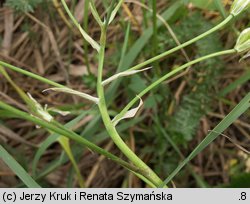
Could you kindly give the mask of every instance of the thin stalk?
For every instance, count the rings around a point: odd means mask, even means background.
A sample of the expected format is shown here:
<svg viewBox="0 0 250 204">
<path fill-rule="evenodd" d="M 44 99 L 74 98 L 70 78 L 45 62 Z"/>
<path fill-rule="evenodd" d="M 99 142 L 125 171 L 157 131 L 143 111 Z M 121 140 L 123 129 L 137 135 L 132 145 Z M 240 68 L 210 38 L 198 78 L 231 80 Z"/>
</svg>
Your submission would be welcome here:
<svg viewBox="0 0 250 204">
<path fill-rule="evenodd" d="M 84 14 L 83 25 L 84 30 L 88 33 L 88 17 L 89 19 L 88 14 L 89 4 L 89 0 L 85 0 L 84 5 L 84 11 L 83 9 Z M 90 65 L 88 57 L 89 50 L 88 49 L 88 44 L 84 41 L 86 40 L 83 40 L 84 54 L 85 63 L 87 68 L 87 71 L 89 75 L 93 73 L 91 73 Z"/>
<path fill-rule="evenodd" d="M 141 92 L 132 100 L 130 102 L 116 117 L 117 121 L 118 120 L 123 117 L 126 112 L 137 102 L 139 98 L 143 96 L 157 86 L 170 77 L 183 70 L 195 64 L 208 59 L 210 58 L 217 57 L 222 55 L 226 55 L 235 53 L 238 52 L 234 49 L 229 49 L 231 50 L 227 50 L 214 53 L 204 56 L 189 62 L 181 66 L 166 74 L 154 82 Z"/>
<path fill-rule="evenodd" d="M 61 0 L 62 3 L 65 10 L 69 16 L 70 18 L 77 28 L 79 27 L 79 24 L 76 19 L 71 12 L 68 7 L 65 1 L 66 0 Z"/>
<path fill-rule="evenodd" d="M 79 92 L 60 84 L 43 77 L 28 71 L 22 69 L 9 64 L 4 62 L 0 61 L 0 66 L 2 66 L 6 68 L 8 68 L 12 70 L 23 74 L 30 77 L 38 80 L 45 83 L 54 86 L 55 88 L 50 89 L 53 90 L 60 91 L 55 89 L 58 88 L 63 88 L 64 90 L 59 90 L 61 91 L 67 93 L 75 94 L 93 102 L 97 103 L 98 101 L 98 99 L 97 98 L 90 95 Z"/>
<path fill-rule="evenodd" d="M 143 15 L 143 19 L 144 27 L 147 28 L 148 28 L 148 23 L 146 10 L 143 8 L 142 9 Z M 142 0 L 142 3 L 146 5 L 145 0 Z"/>
<path fill-rule="evenodd" d="M 156 0 L 152 0 L 152 10 L 153 14 L 152 12 L 153 29 L 153 37 L 152 41 L 153 45 L 152 53 L 153 55 L 151 56 L 156 56 L 157 54 L 157 46 L 158 42 L 157 35 L 157 11 L 156 13 L 157 5 Z M 156 72 L 158 76 L 159 77 L 161 73 L 160 66 L 159 68 L 159 63 L 156 61 L 154 64 L 155 69 L 156 67 Z"/>
<path fill-rule="evenodd" d="M 108 29 L 107 28 L 109 24 L 109 22 L 112 12 L 113 11 L 116 0 L 112 0 L 109 7 L 107 14 L 106 19 L 104 23 L 104 29 Z"/>
<path fill-rule="evenodd" d="M 156 0 L 152 0 L 152 9 L 153 15 L 152 13 L 153 29 L 153 52 L 154 56 L 156 55 L 157 45 L 157 11 L 156 13 L 157 5 Z"/>
<path fill-rule="evenodd" d="M 22 74 L 38 80 L 45 83 L 53 86 L 59 88 L 68 88 L 65 86 L 60 84 L 43 77 L 33 73 L 17 67 L 9 64 L 2 61 L 0 61 L 0 65 L 4 66 L 4 67 L 12 70 L 16 72 L 18 72 Z"/>
<path fill-rule="evenodd" d="M 81 136 L 74 132 L 66 128 L 62 125 L 57 126 L 58 123 L 55 122 L 49 123 L 39 118 L 33 116 L 27 113 L 17 109 L 1 101 L 0 102 L 0 108 L 9 112 L 16 116 L 16 117 L 24 119 L 28 121 L 30 121 L 44 128 L 56 133 L 64 136 L 77 142 L 77 143 L 85 146 L 91 150 L 96 152 L 110 159 L 131 171 L 142 175 L 146 173 L 144 172 L 143 172 L 137 167 L 125 161 L 114 155 L 103 149 L 91 142 L 85 139 Z"/>
<path fill-rule="evenodd" d="M 114 142 L 117 146 L 131 162 L 143 172 L 146 172 L 146 174 L 142 174 L 150 181 L 149 185 L 152 185 L 152 182 L 155 186 L 159 186 L 162 185 L 162 180 L 143 162 L 126 144 L 122 139 L 118 133 L 112 122 L 108 113 L 105 97 L 104 93 L 104 89 L 102 85 L 102 75 L 104 63 L 104 59 L 106 42 L 106 30 L 107 32 L 106 26 L 102 26 L 102 29 L 100 42 L 99 61 L 98 70 L 97 89 L 97 93 L 99 98 L 99 102 L 98 105 L 101 115 L 103 121 L 107 131 Z"/>
<path fill-rule="evenodd" d="M 218 30 L 224 26 L 234 18 L 235 17 L 231 14 L 225 19 L 224 19 L 221 23 L 207 31 L 200 35 L 178 46 L 174 48 L 160 54 L 139 64 L 129 69 L 130 70 L 136 70 L 148 65 L 162 58 L 179 50 L 205 37 Z"/>
<path fill-rule="evenodd" d="M 78 29 L 79 31 L 82 35 L 85 40 L 95 49 L 99 52 L 99 44 L 90 36 L 89 36 L 86 32 L 81 26 L 78 22 L 76 18 L 73 15 L 68 7 L 66 2 L 64 1 L 66 0 L 61 0 L 62 3 L 65 10 L 72 21 Z"/>
</svg>

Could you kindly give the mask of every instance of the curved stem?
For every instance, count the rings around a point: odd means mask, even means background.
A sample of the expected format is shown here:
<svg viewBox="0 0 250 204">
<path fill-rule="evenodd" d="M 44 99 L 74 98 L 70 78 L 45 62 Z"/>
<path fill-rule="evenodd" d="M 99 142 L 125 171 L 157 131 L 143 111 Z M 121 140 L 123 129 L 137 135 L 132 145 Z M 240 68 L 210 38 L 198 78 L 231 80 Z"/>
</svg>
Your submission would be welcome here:
<svg viewBox="0 0 250 204">
<path fill-rule="evenodd" d="M 141 97 L 157 86 L 170 77 L 183 70 L 186 68 L 187 68 L 194 64 L 198 63 L 207 59 L 223 55 L 232 54 L 238 52 L 234 49 L 229 49 L 231 50 L 227 50 L 218 52 L 204 56 L 189 62 L 181 66 L 166 74 L 154 82 L 145 89 L 140 93 L 132 100 L 130 102 L 116 117 L 117 121 L 118 120 L 123 117 L 126 112 L 138 101 L 139 97 Z"/>
<path fill-rule="evenodd" d="M 121 138 L 112 122 L 108 113 L 105 97 L 104 93 L 104 89 L 102 85 L 102 74 L 104 62 L 104 58 L 106 42 L 106 29 L 104 25 L 102 28 L 100 44 L 99 61 L 98 70 L 97 89 L 97 93 L 99 98 L 99 102 L 98 104 L 101 115 L 105 126 L 107 131 L 114 142 L 117 146 L 132 163 L 142 171 L 140 172 L 146 172 L 142 175 L 145 177 L 150 181 L 149 184 L 152 185 L 152 182 L 155 186 L 159 186 L 162 185 L 162 180 L 136 155 L 126 144 Z"/>
<path fill-rule="evenodd" d="M 120 161 L 118 157 L 113 157 L 113 159 L 109 152 L 101 152 L 102 149 L 94 149 L 100 147 L 96 146 L 92 148 L 82 140 L 80 136 L 72 138 L 69 136 L 73 134 L 72 130 L 66 134 L 69 134 L 68 137 L 80 143 L 85 145 L 90 149 L 99 153 L 113 160 L 122 166 L 135 173 L 136 171 L 136 175 L 141 175 L 140 178 L 147 177 L 144 175 L 148 175 L 148 171 L 143 172 L 143 170 L 139 169 L 132 165 L 122 160 Z M 22 74 L 33 78 L 50 85 L 60 88 L 67 88 L 67 87 L 55 82 L 38 75 L 30 72 L 18 67 L 9 64 L 2 61 L 0 61 L 0 65 Z M 116 130 L 115 129 L 114 137 L 112 137 L 115 142 L 116 140 L 116 144 L 120 144 L 119 147 L 125 149 L 123 150 L 127 152 L 126 155 L 127 157 L 127 154 L 134 155 L 131 157 L 137 158 L 137 159 L 133 159 L 133 161 L 141 160 L 132 152 L 122 140 Z M 45 121 L 38 120 L 37 118 L 33 117 L 26 113 L 26 117 L 21 117 L 28 120 L 29 120 L 42 127 L 44 127 L 48 129 L 52 127 L 48 127 Z M 110 120 L 109 116 L 107 112 L 106 105 L 102 110 L 106 111 L 106 115 L 104 112 L 103 115 L 105 115 L 107 119 L 106 121 Z M 155 175 L 153 176 L 157 178 L 157 179 L 154 180 L 158 180 L 158 184 L 161 182 L 159 178 Z M 1 102 L 0 102 L 0 107 L 4 108 L 3 107 L 3 103 Z M 19 111 L 18 115 L 14 110 L 14 114 L 21 116 Z M 152 186 L 152 182 L 148 182 L 149 185 Z M 144 181 L 147 181 L 152 179 L 144 179 Z M 102 79 L 102 76 L 100 75 L 99 79 Z M 103 101 L 101 101 L 101 106 L 103 105 Z M 50 129 L 51 130 L 56 132 L 56 130 Z M 102 49 L 102 54 L 104 51 L 104 49 Z M 103 59 L 99 61 L 103 61 L 105 59 Z M 101 56 L 104 57 L 103 53 Z M 11 109 L 12 111 L 11 112 L 13 113 L 13 109 Z M 104 87 L 100 87 L 101 89 Z M 98 84 L 101 84 L 101 80 L 100 83 Z M 158 185 L 153 184 L 156 186 Z M 64 136 L 66 136 L 65 133 Z M 40 123 L 42 122 L 43 124 Z M 63 125 L 61 128 L 62 129 Z"/>
<path fill-rule="evenodd" d="M 49 123 L 43 120 L 36 117 L 32 116 L 29 114 L 15 108 L 1 101 L 0 102 L 0 107 L 4 110 L 6 110 L 16 116 L 16 117 L 24 119 L 32 122 L 44 128 L 56 133 L 60 135 L 62 135 L 79 143 L 85 146 L 91 150 L 96 152 L 110 159 L 124 167 L 132 171 L 137 173 L 142 174 L 141 170 L 137 167 L 134 166 L 114 155 L 103 149 L 91 142 L 85 139 L 76 133 L 66 128 L 62 125 L 57 126 L 59 124 L 55 122 Z"/>
<path fill-rule="evenodd" d="M 224 26 L 234 18 L 235 17 L 231 14 L 219 24 L 202 34 L 180 45 L 172 49 L 158 55 L 139 64 L 129 69 L 130 70 L 137 70 L 158 60 L 181 49 L 203 38 L 220 29 L 220 28 Z"/>
</svg>

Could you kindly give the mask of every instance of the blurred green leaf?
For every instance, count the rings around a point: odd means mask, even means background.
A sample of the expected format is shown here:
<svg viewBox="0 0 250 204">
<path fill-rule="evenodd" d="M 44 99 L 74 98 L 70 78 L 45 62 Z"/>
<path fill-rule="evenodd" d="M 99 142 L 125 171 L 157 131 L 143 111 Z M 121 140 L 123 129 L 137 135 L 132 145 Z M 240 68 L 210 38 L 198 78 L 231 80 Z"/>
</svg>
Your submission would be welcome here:
<svg viewBox="0 0 250 204">
<path fill-rule="evenodd" d="M 232 178 L 230 184 L 225 187 L 232 188 L 250 188 L 250 173 L 242 173 L 244 174 L 234 175 Z"/>
<path fill-rule="evenodd" d="M 190 2 L 191 3 L 196 7 L 207 10 L 216 10 L 217 7 L 214 0 L 189 0 Z"/>
<path fill-rule="evenodd" d="M 42 4 L 42 0 L 7 0 L 6 3 L 6 5 L 16 10 L 16 11 L 27 12 L 34 12 L 34 10 L 41 2 Z"/>
<path fill-rule="evenodd" d="M 33 179 L 24 169 L 8 152 L 4 149 L 2 145 L 0 145 L 0 159 L 2 159 L 9 167 L 24 183 L 27 187 L 32 188 L 40 188 L 39 184 L 36 183 Z"/>
</svg>

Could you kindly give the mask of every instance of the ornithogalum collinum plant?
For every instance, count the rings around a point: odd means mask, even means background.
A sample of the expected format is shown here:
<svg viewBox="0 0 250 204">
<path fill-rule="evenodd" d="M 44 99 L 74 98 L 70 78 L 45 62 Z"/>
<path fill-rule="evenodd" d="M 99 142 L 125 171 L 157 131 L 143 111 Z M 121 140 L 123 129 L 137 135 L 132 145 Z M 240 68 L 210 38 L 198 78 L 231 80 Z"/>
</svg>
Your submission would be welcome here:
<svg viewBox="0 0 250 204">
<path fill-rule="evenodd" d="M 62 85 L 4 62 L 0 61 L 0 66 L 10 69 L 36 79 L 54 87 L 46 90 L 55 91 L 76 95 L 92 102 L 97 105 L 104 124 L 107 131 L 112 140 L 127 158 L 129 162 L 123 160 L 92 143 L 77 134 L 59 123 L 44 110 L 40 104 L 36 106 L 40 114 L 25 113 L 15 108 L 10 106 L 3 102 L 0 102 L 0 108 L 8 111 L 21 118 L 31 121 L 40 126 L 50 131 L 61 135 L 87 147 L 92 150 L 103 155 L 124 167 L 133 173 L 145 182 L 152 187 L 167 187 L 166 185 L 179 171 L 183 166 L 207 146 L 211 142 L 216 138 L 215 135 L 209 135 L 203 143 L 171 174 L 169 178 L 164 181 L 144 162 L 130 149 L 120 136 L 116 126 L 121 120 L 134 117 L 138 110 L 143 105 L 142 97 L 164 81 L 194 64 L 198 63 L 207 59 L 224 55 L 245 52 L 249 50 L 249 29 L 243 31 L 233 49 L 225 50 L 207 55 L 196 59 L 174 69 L 170 72 L 160 77 L 146 88 L 140 93 L 135 94 L 135 98 L 128 103 L 112 121 L 110 116 L 105 95 L 105 87 L 119 78 L 139 73 L 154 68 L 150 67 L 145 68 L 146 66 L 199 40 L 222 28 L 249 6 L 249 0 L 236 0 L 232 6 L 230 14 L 224 21 L 207 31 L 196 37 L 170 50 L 166 51 L 143 62 L 121 73 L 116 73 L 108 79 L 103 79 L 103 73 L 105 58 L 106 39 L 107 35 L 108 27 L 114 19 L 119 9 L 124 2 L 122 0 L 116 1 L 112 1 L 104 19 L 102 20 L 95 6 L 94 2 L 90 0 L 90 9 L 101 30 L 101 36 L 99 42 L 95 41 L 81 26 L 77 21 L 66 4 L 65 0 L 61 0 L 62 5 L 73 23 L 78 29 L 84 39 L 97 51 L 98 57 L 98 70 L 96 86 L 97 96 L 91 96 Z M 133 107 L 139 100 L 139 106 Z"/>
</svg>

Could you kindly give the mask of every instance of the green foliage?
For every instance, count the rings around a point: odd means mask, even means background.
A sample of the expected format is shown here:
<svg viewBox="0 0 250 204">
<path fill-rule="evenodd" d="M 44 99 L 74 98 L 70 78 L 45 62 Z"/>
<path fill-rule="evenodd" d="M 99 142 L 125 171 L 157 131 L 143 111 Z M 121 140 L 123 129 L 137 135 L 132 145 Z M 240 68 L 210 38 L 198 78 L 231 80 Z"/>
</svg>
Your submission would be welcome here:
<svg viewBox="0 0 250 204">
<path fill-rule="evenodd" d="M 152 154 L 151 163 L 156 169 L 158 173 L 164 172 L 163 177 L 168 172 L 173 171 L 175 166 L 179 164 L 179 158 L 172 146 L 165 138 L 166 134 L 180 148 L 183 146 L 187 146 L 188 142 L 195 137 L 197 129 L 200 125 L 200 120 L 211 107 L 211 100 L 212 96 L 207 93 L 212 93 L 213 88 L 216 84 L 224 68 L 223 61 L 218 58 L 212 58 L 192 67 L 190 71 L 192 72 L 186 88 L 186 93 L 184 93 L 179 105 L 175 107 L 174 115 L 173 113 L 167 120 L 166 115 L 170 106 L 170 99 L 174 97 L 170 90 L 173 88 L 166 85 L 158 87 L 157 93 L 164 97 L 164 101 L 158 102 L 157 113 L 153 113 L 159 117 L 161 128 L 167 130 L 164 136 L 155 123 L 152 123 L 147 135 L 148 142 L 153 148 L 145 147 L 144 151 Z M 176 35 L 181 42 L 184 42 L 212 27 L 211 23 L 204 19 L 201 14 L 196 13 L 191 16 L 182 20 L 182 22 L 178 27 L 174 27 L 174 31 Z M 196 42 L 195 47 L 191 46 L 185 49 L 191 59 L 204 55 L 215 52 L 222 49 L 221 43 L 217 34 L 213 34 L 203 40 Z M 175 42 L 171 39 L 166 39 L 165 28 L 160 35 L 162 50 L 167 48 L 165 47 L 175 47 Z M 198 82 L 200 78 L 202 82 Z M 181 178 L 185 177 L 185 173 Z M 146 141 L 141 141 L 142 144 Z M 148 97 L 152 98 L 153 96 Z"/>
<path fill-rule="evenodd" d="M 94 89 L 96 85 L 95 86 L 96 80 L 96 76 L 92 74 L 88 74 L 90 75 L 84 75 L 82 78 L 83 82 L 88 88 L 93 89 Z"/>
<path fill-rule="evenodd" d="M 42 3 L 42 0 L 7 0 L 6 3 L 6 5 L 12 8 L 17 11 L 26 12 L 34 12 L 35 8 L 41 3 Z"/>
<path fill-rule="evenodd" d="M 139 119 L 147 122 L 142 125 L 146 131 L 136 137 L 137 146 L 139 141 L 140 146 L 145 148 L 141 151 L 144 155 L 149 153 L 153 155 L 150 161 L 156 169 L 158 173 L 165 176 L 171 172 L 179 161 L 184 158 L 179 147 L 185 146 L 195 135 L 201 119 L 211 107 L 211 101 L 213 88 L 223 69 L 223 64 L 218 58 L 209 60 L 193 66 L 193 70 L 189 75 L 188 84 L 182 96 L 180 105 L 175 107 L 172 99 L 176 89 L 177 80 L 169 86 L 161 83 L 174 75 L 176 70 L 182 71 L 191 65 L 188 63 L 173 70 L 160 70 L 160 62 L 170 68 L 175 64 L 186 63 L 176 55 L 168 61 L 162 59 L 173 52 L 166 51 L 167 47 L 176 47 L 175 41 L 166 38 L 166 30 L 161 34 L 160 23 L 156 21 L 156 1 L 153 0 L 153 14 L 154 18 L 153 28 L 148 28 L 136 42 L 132 44 L 131 49 L 127 52 L 130 30 L 128 25 L 122 53 L 116 53 L 121 58 L 117 73 L 130 67 L 141 53 L 146 58 L 152 57 L 149 50 L 141 51 L 145 47 L 152 49 L 151 37 L 153 36 L 153 61 L 148 60 L 135 66 L 131 70 L 137 70 L 156 61 L 157 74 L 152 71 L 144 75 L 135 75 L 124 81 L 126 95 L 122 95 L 122 106 L 126 99 L 141 91 L 141 97 L 151 92 L 150 96 L 144 102 L 145 109 L 153 109 L 154 114 L 148 114 L 152 110 L 147 110 L 147 115 Z M 100 45 L 89 36 L 82 28 L 73 15 L 64 0 L 62 2 L 66 11 L 83 36 L 98 52 L 98 71 L 97 78 L 90 73 L 82 78 L 83 82 L 91 89 L 97 88 L 98 106 L 100 112 L 93 114 L 94 118 L 84 128 L 81 127 L 83 137 L 61 124 L 56 122 L 33 116 L 12 107 L 0 101 L 1 108 L 18 117 L 32 122 L 57 135 L 63 135 L 67 137 L 67 141 L 60 141 L 70 158 L 81 156 L 81 152 L 76 149 L 77 145 L 81 144 L 115 161 L 122 166 L 135 172 L 137 176 L 153 187 L 159 187 L 162 183 L 161 179 L 131 150 L 121 138 L 120 134 L 136 124 L 137 117 L 131 124 L 122 123 L 116 127 L 110 117 L 116 114 L 114 110 L 109 110 L 108 106 L 113 104 L 113 99 L 118 96 L 118 86 L 121 80 L 117 79 L 106 92 L 102 85 L 104 62 L 108 61 L 105 55 L 107 24 L 102 24 L 98 12 L 93 9 L 93 13 L 101 28 Z M 191 58 L 196 58 L 192 64 L 208 59 L 207 54 L 214 53 L 213 58 L 220 55 L 216 52 L 222 49 L 218 36 L 214 34 L 201 41 L 196 42 L 199 38 L 194 37 L 206 31 L 202 37 L 207 36 L 230 21 L 226 21 L 210 31 L 212 25 L 199 14 L 187 15 L 187 8 L 180 5 L 177 0 L 163 15 L 169 22 L 167 23 L 176 25 L 176 19 L 180 20 L 174 30 L 181 42 L 192 39 L 182 47 L 178 46 L 175 51 L 195 42 L 196 49 L 192 46 L 185 48 Z M 245 111 L 249 104 L 243 104 L 244 109 L 240 110 L 242 102 L 236 112 L 236 117 L 227 117 L 215 128 L 215 132 L 211 132 L 171 175 L 166 181 L 167 184 L 185 165 L 208 145 L 237 118 L 238 114 Z M 109 135 L 121 151 L 135 166 L 131 165 L 94 144 L 108 137 Z M 32 12 L 42 0 L 22 0 L 18 1 L 8 0 L 7 4 L 16 10 L 24 12 Z M 13 70 L 29 76 L 56 87 L 65 87 L 50 80 L 0 61 L 5 66 Z M 39 159 L 50 145 L 56 141 L 57 137 L 50 137 L 42 143 L 34 160 L 33 167 L 33 172 L 35 172 Z M 67 159 L 62 153 L 58 161 L 54 160 L 40 172 L 36 179 L 44 176 L 67 161 Z M 107 1 L 103 1 L 109 16 L 115 15 L 116 11 L 112 11 L 112 6 L 115 1 L 113 0 L 110 7 Z M 74 147 L 69 152 L 69 138 L 75 141 Z M 72 173 L 67 178 L 70 187 L 74 178 Z M 166 120 L 170 109 L 175 111 L 170 119 Z M 160 82 L 156 82 L 163 72 L 171 73 L 160 78 Z M 188 180 L 189 175 L 182 171 L 181 176 Z M 104 121 L 105 129 L 100 126 L 100 117 Z M 169 46 L 162 46 L 161 52 L 159 40 L 163 42 Z M 110 63 L 118 60 L 113 55 Z M 149 81 L 154 82 L 151 87 L 146 85 Z M 192 168 L 190 172 L 196 179 L 198 175 L 192 174 Z M 132 100 L 131 108 L 136 101 Z M 71 163 L 76 166 L 77 160 Z M 158 52 L 164 54 L 155 56 Z M 125 111 L 124 113 L 128 112 L 129 106 Z M 116 72 L 111 71 L 111 76 Z M 157 35 L 163 35 L 162 39 Z M 203 2 L 200 0 L 192 2 Z"/>
<path fill-rule="evenodd" d="M 0 159 L 2 159 L 9 167 L 23 182 L 27 187 L 32 188 L 38 188 L 40 187 L 33 179 L 24 169 L 6 150 L 1 144 L 0 147 Z"/>
<path fill-rule="evenodd" d="M 229 185 L 225 187 L 232 188 L 249 188 L 250 186 L 250 173 L 246 173 L 242 174 L 234 175 L 231 179 L 231 181 Z"/>
<path fill-rule="evenodd" d="M 250 108 L 250 102 L 249 104 L 250 96 L 250 91 L 235 107 L 216 127 L 211 131 L 210 132 L 194 149 L 177 167 L 164 181 L 164 184 L 168 184 L 180 171 L 186 165 L 201 152 L 211 144 L 215 139 L 219 137 L 222 132 L 223 132 L 235 121 Z"/>
<path fill-rule="evenodd" d="M 213 0 L 189 0 L 189 2 L 193 4 L 195 6 L 202 9 L 206 9 L 207 11 L 207 9 L 214 10 L 216 9 L 215 1 Z"/>
<path fill-rule="evenodd" d="M 168 132 L 177 144 L 181 144 L 186 145 L 188 141 L 192 140 L 195 135 L 201 119 L 210 108 L 211 104 L 210 104 L 212 96 L 208 93 L 214 93 L 213 88 L 218 82 L 218 78 L 221 74 L 224 68 L 223 61 L 217 58 L 213 58 L 203 62 L 200 64 L 193 67 L 192 79 L 188 81 L 189 93 L 184 96 L 179 106 L 177 108 L 172 118 L 171 116 L 168 128 Z M 211 23 L 207 22 L 200 14 L 197 13 L 183 21 L 180 26 L 176 30 L 177 35 L 183 41 L 208 29 L 211 27 Z M 222 46 L 218 36 L 219 35 L 213 34 L 204 39 L 195 43 L 198 49 L 199 56 L 203 56 L 207 54 L 215 52 L 222 49 Z"/>
</svg>

